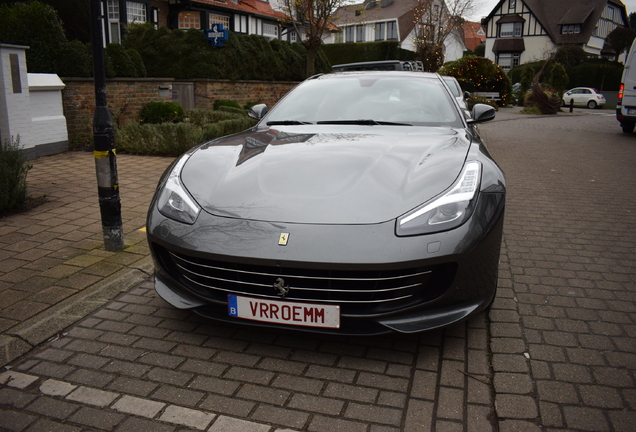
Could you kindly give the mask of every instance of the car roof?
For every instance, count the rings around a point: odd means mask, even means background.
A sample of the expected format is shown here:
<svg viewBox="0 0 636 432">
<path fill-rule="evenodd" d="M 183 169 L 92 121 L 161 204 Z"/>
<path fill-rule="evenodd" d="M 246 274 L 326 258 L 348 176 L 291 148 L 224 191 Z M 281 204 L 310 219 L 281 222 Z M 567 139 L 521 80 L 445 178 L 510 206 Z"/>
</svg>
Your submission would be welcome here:
<svg viewBox="0 0 636 432">
<path fill-rule="evenodd" d="M 365 71 L 351 71 L 333 72 L 326 74 L 322 74 L 316 75 L 309 79 L 319 79 L 347 76 L 353 76 L 357 75 L 372 76 L 382 77 L 391 76 L 410 77 L 427 78 L 435 78 L 440 79 L 440 77 L 437 73 L 417 71 L 408 71 L 390 70 L 372 71 L 369 70 Z"/>
</svg>

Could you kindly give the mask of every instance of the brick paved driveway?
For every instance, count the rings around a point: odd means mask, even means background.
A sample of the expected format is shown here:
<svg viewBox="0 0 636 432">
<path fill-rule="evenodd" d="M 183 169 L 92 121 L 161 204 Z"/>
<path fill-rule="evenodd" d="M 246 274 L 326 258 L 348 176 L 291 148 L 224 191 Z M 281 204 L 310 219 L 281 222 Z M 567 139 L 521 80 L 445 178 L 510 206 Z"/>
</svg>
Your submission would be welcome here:
<svg viewBox="0 0 636 432">
<path fill-rule="evenodd" d="M 636 135 L 623 134 L 611 111 L 576 110 L 587 115 L 503 121 L 481 127 L 490 149 L 506 173 L 508 185 L 506 222 L 498 299 L 491 313 L 490 340 L 497 412 L 501 430 L 534 430 L 533 425 L 557 429 L 589 431 L 633 431 L 636 423 L 636 392 L 634 384 L 636 368 Z"/>
<path fill-rule="evenodd" d="M 509 189 L 499 294 L 489 318 L 485 314 L 450 328 L 418 335 L 363 338 L 334 338 L 213 324 L 169 307 L 153 293 L 151 282 L 142 283 L 10 365 L 12 369 L 0 372 L 0 428 L 19 431 L 141 430 L 280 431 L 288 429 L 318 431 L 523 431 L 530 430 L 629 431 L 636 422 L 636 358 L 634 301 L 636 296 L 636 174 L 636 135 L 623 135 L 611 113 L 595 110 L 576 116 L 560 115 L 553 118 L 528 117 L 502 112 L 497 121 L 480 127 L 492 153 L 506 171 Z"/>
</svg>

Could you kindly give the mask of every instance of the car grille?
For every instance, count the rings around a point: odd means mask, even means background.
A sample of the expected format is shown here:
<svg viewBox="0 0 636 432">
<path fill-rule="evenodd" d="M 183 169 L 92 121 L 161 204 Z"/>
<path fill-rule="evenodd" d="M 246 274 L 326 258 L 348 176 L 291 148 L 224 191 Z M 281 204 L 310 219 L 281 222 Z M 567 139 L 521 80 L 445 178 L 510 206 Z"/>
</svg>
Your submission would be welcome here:
<svg viewBox="0 0 636 432">
<path fill-rule="evenodd" d="M 349 270 L 315 269 L 288 267 L 271 267 L 212 260 L 189 256 L 179 253 L 165 251 L 161 255 L 169 273 L 189 289 L 201 296 L 213 301 L 226 302 L 228 294 L 233 294 L 274 299 L 281 298 L 278 290 L 273 286 L 281 279 L 279 285 L 283 284 L 290 289 L 283 299 L 291 301 L 306 301 L 340 305 L 342 314 L 359 316 L 386 313 L 432 300 L 438 297 L 448 289 L 455 273 L 455 266 L 444 265 L 394 270 Z"/>
</svg>

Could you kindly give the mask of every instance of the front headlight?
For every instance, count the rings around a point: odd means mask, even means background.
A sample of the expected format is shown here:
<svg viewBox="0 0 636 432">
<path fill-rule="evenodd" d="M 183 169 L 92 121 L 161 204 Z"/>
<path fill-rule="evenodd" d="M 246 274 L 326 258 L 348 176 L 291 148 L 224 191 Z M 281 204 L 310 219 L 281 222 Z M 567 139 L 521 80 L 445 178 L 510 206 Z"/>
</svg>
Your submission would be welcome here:
<svg viewBox="0 0 636 432">
<path fill-rule="evenodd" d="M 198 216 L 200 208 L 197 204 L 191 197 L 182 185 L 180 177 L 182 169 L 190 155 L 186 154 L 177 162 L 168 177 L 161 191 L 157 202 L 158 210 L 166 217 L 188 224 L 193 224 Z"/>
<path fill-rule="evenodd" d="M 481 163 L 472 160 L 465 165 L 456 183 L 443 195 L 421 206 L 398 218 L 396 226 L 396 236 L 405 236 L 434 233 L 448 230 L 461 225 L 470 217 L 473 211 L 475 198 L 479 189 L 482 168 Z"/>
</svg>

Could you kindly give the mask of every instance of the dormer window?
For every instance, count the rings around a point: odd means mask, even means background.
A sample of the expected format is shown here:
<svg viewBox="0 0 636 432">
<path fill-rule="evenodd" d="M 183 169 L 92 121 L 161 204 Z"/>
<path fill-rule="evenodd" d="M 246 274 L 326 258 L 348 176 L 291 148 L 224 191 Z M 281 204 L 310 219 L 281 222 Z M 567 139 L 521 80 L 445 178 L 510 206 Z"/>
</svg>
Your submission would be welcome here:
<svg viewBox="0 0 636 432">
<path fill-rule="evenodd" d="M 581 32 L 581 24 L 570 24 L 568 25 L 562 25 L 561 28 L 561 34 L 565 35 L 572 34 L 580 34 Z"/>
<path fill-rule="evenodd" d="M 523 26 L 523 22 L 508 22 L 504 23 L 501 23 L 499 27 L 499 38 L 511 38 L 513 37 L 518 38 L 522 36 Z"/>
</svg>

